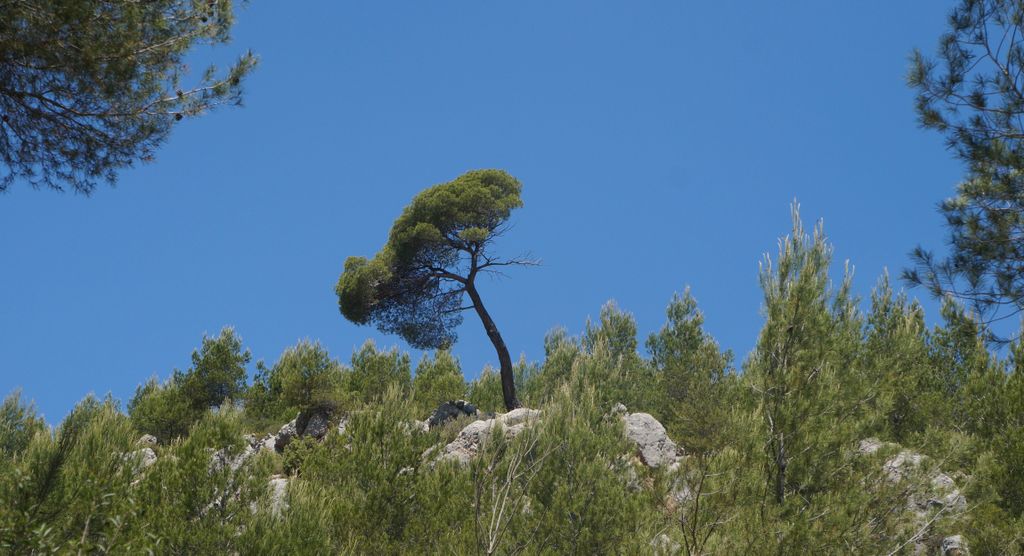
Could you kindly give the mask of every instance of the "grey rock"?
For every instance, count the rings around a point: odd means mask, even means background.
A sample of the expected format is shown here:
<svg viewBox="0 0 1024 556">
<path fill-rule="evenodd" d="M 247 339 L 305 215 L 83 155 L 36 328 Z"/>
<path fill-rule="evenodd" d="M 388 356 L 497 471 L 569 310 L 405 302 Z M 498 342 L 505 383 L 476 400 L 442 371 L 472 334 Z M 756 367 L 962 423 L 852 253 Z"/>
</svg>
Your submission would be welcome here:
<svg viewBox="0 0 1024 556">
<path fill-rule="evenodd" d="M 269 480 L 270 494 L 270 500 L 269 509 L 272 516 L 280 516 L 282 512 L 286 510 L 288 506 L 286 495 L 287 495 L 288 479 L 279 475 L 275 475 Z"/>
<path fill-rule="evenodd" d="M 511 427 L 533 421 L 539 419 L 541 412 L 538 410 L 520 407 L 497 417 L 504 426 Z"/>
<path fill-rule="evenodd" d="M 911 470 L 919 466 L 925 457 L 920 454 L 904 450 L 895 456 L 886 461 L 883 468 L 890 481 L 897 482 L 903 479 Z"/>
<path fill-rule="evenodd" d="M 138 457 L 139 467 L 140 470 L 148 467 L 156 463 L 157 459 L 157 456 L 153 449 L 145 447 L 130 453 L 134 456 Z"/>
<path fill-rule="evenodd" d="M 223 448 L 212 453 L 209 466 L 210 472 L 215 472 L 226 468 L 233 472 L 241 468 L 250 458 L 258 453 L 258 449 L 247 443 L 241 452 L 233 455 L 228 448 Z"/>
<path fill-rule="evenodd" d="M 302 436 L 309 436 L 319 440 L 325 437 L 329 429 L 329 423 L 326 413 L 318 412 L 310 415 L 302 432 Z"/>
<path fill-rule="evenodd" d="M 858 453 L 863 455 L 874 454 L 880 449 L 886 446 L 887 444 L 875 438 L 868 438 L 860 441 L 857 451 Z"/>
<path fill-rule="evenodd" d="M 506 437 L 513 437 L 523 432 L 527 426 L 539 419 L 541 411 L 525 408 L 519 408 L 506 414 L 502 414 L 490 419 L 473 421 L 461 430 L 457 438 L 440 450 L 439 460 L 446 460 L 455 461 L 462 465 L 468 464 L 470 461 L 489 440 L 495 428 L 500 425 Z"/>
<path fill-rule="evenodd" d="M 275 451 L 276 439 L 276 435 L 272 434 L 267 434 L 264 438 L 260 440 L 259 450 Z"/>
<path fill-rule="evenodd" d="M 942 556 L 965 556 L 969 554 L 969 550 L 966 542 L 961 535 L 953 535 L 943 539 L 941 543 Z"/>
<path fill-rule="evenodd" d="M 665 533 L 661 533 L 652 540 L 650 544 L 652 546 L 654 554 L 661 556 L 666 556 L 680 554 L 682 550 L 682 546 L 677 542 L 673 540 Z"/>
<path fill-rule="evenodd" d="M 455 400 L 442 403 L 438 407 L 427 419 L 428 428 L 433 428 L 466 415 L 473 416 L 477 415 L 477 408 L 472 404 L 464 400 Z"/>
<path fill-rule="evenodd" d="M 679 460 L 678 446 L 668 437 L 665 427 L 652 416 L 646 413 L 634 413 L 623 416 L 626 437 L 637 445 L 640 457 L 644 464 L 653 468 L 672 465 Z"/>
<path fill-rule="evenodd" d="M 613 407 L 611 411 L 612 415 L 617 415 L 624 414 L 628 413 L 626 406 L 621 403 L 616 403 Z"/>
<path fill-rule="evenodd" d="M 158 441 L 156 437 L 149 434 L 145 434 L 139 438 L 136 444 L 140 446 L 153 446 L 157 445 Z"/>
<path fill-rule="evenodd" d="M 281 427 L 281 428 L 275 437 L 274 447 L 277 452 L 283 452 L 286 446 L 299 435 L 295 418 L 293 420 Z"/>
</svg>

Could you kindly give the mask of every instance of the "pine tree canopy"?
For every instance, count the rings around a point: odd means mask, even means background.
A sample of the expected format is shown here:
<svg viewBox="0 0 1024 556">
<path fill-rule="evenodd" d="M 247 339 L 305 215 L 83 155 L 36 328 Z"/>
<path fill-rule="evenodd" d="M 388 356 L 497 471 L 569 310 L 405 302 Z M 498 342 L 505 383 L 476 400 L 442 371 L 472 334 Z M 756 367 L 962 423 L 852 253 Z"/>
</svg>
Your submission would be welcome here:
<svg viewBox="0 0 1024 556">
<path fill-rule="evenodd" d="M 185 58 L 197 47 L 226 43 L 234 20 L 232 0 L 193 1 L 189 0 L 8 0 L 0 1 L 0 163 L 0 192 L 19 179 L 37 187 L 91 193 L 99 182 L 115 182 L 117 170 L 151 158 L 177 121 L 201 114 L 220 104 L 239 104 L 243 80 L 256 64 L 256 58 L 250 51 L 222 72 L 212 65 L 190 82 Z"/>
<path fill-rule="evenodd" d="M 354 257 L 347 259 L 336 289 L 342 316 L 358 324 L 374 323 L 382 332 L 398 334 L 416 348 L 445 348 L 457 340 L 456 328 L 462 321 L 461 311 L 472 308 L 476 311 L 498 353 L 504 376 L 506 367 L 511 383 L 511 360 L 494 323 L 482 304 L 475 281 L 480 272 L 494 272 L 497 267 L 532 263 L 524 258 L 501 259 L 490 252 L 494 240 L 503 233 L 512 210 L 522 206 L 520 182 L 502 170 L 479 170 L 468 172 L 452 181 L 434 186 L 418 194 L 392 226 L 387 244 L 373 259 Z M 471 305 L 463 307 L 463 293 L 470 297 Z"/>
<path fill-rule="evenodd" d="M 936 296 L 952 295 L 970 304 L 987 323 L 1017 314 L 1024 306 L 1024 247 L 1020 240 L 1024 235 L 1024 124 L 1024 0 L 961 0 L 949 17 L 949 31 L 941 37 L 937 62 L 915 51 L 908 81 L 917 91 L 916 107 L 921 125 L 944 134 L 949 148 L 967 165 L 968 175 L 953 197 L 939 205 L 950 231 L 951 254 L 943 260 L 919 246 L 913 253 L 916 266 L 903 274 L 910 283 L 925 286 Z M 990 332 L 990 339 L 999 339 Z"/>
</svg>

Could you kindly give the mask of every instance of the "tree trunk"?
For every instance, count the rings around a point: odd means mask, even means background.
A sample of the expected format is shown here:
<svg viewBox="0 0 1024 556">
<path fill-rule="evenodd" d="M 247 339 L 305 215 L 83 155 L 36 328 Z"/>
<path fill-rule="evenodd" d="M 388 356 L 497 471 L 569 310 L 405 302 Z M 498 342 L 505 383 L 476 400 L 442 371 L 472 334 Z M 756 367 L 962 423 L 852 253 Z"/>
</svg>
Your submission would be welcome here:
<svg viewBox="0 0 1024 556">
<path fill-rule="evenodd" d="M 485 330 L 497 353 L 500 366 L 500 374 L 504 404 L 508 411 L 520 407 L 516 394 L 512 364 L 509 352 L 493 320 L 485 308 L 474 284 L 470 281 L 466 286 L 466 291 L 473 303 L 474 308 L 484 326 Z"/>
</svg>

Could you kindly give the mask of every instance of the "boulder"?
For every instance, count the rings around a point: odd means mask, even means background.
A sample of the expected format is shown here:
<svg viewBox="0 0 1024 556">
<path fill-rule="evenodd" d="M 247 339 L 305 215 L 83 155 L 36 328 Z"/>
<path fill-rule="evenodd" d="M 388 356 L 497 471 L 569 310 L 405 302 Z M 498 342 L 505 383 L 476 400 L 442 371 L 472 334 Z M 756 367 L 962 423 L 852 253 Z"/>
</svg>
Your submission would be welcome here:
<svg viewBox="0 0 1024 556">
<path fill-rule="evenodd" d="M 625 434 L 627 438 L 637 445 L 639 455 L 644 464 L 653 468 L 672 465 L 678 462 L 680 458 L 678 446 L 668 437 L 665 427 L 652 416 L 646 413 L 633 413 L 622 416 L 625 426 Z"/>
<path fill-rule="evenodd" d="M 329 429 L 329 421 L 327 415 L 321 411 L 310 415 L 306 422 L 304 429 L 302 431 L 302 436 L 309 436 L 319 440 L 323 439 L 326 435 Z"/>
<path fill-rule="evenodd" d="M 283 452 L 286 446 L 294 439 L 299 436 L 299 431 L 298 431 L 295 418 L 293 420 L 281 427 L 274 440 L 274 447 L 277 452 Z"/>
<path fill-rule="evenodd" d="M 139 465 L 138 469 L 140 470 L 148 467 L 157 462 L 157 456 L 153 449 L 148 447 L 145 447 L 130 453 L 133 456 L 138 458 Z"/>
<path fill-rule="evenodd" d="M 490 419 L 474 421 L 462 429 L 456 439 L 441 449 L 438 460 L 444 460 L 455 461 L 462 465 L 468 464 L 490 438 L 494 428 L 501 424 L 505 436 L 510 438 L 515 436 L 521 432 L 540 417 L 541 411 L 525 408 L 518 408 L 508 413 L 498 415 Z M 427 455 L 434 451 L 430 450 Z"/>
<path fill-rule="evenodd" d="M 941 543 L 942 556 L 965 556 L 969 554 L 968 545 L 961 535 L 955 535 L 944 538 Z"/>
<path fill-rule="evenodd" d="M 930 469 L 922 476 L 919 470 L 928 458 L 921 454 L 905 449 L 884 461 L 882 469 L 887 479 L 893 483 L 909 480 L 926 480 L 910 489 L 907 499 L 906 510 L 916 515 L 918 521 L 927 527 L 930 517 L 935 515 L 936 511 L 959 512 L 964 511 L 967 505 L 966 500 L 957 487 L 956 482 L 952 477 L 936 469 Z M 955 535 L 941 540 L 941 552 L 942 556 L 964 555 L 968 554 L 967 547 L 960 535 Z M 861 440 L 856 453 L 863 455 L 872 455 L 884 448 L 899 448 L 897 444 L 882 442 L 873 438 Z M 922 534 L 915 544 L 915 553 L 925 553 L 930 545 L 934 549 L 937 540 L 933 539 L 929 541 L 927 536 Z"/>
<path fill-rule="evenodd" d="M 897 482 L 903 479 L 910 470 L 918 467 L 923 460 L 923 456 L 920 454 L 904 450 L 886 461 L 883 468 L 888 478 L 893 482 Z"/>
<path fill-rule="evenodd" d="M 428 428 L 434 428 L 466 415 L 473 416 L 477 416 L 477 408 L 472 404 L 464 400 L 455 400 L 441 403 L 428 418 L 427 421 Z"/>
</svg>

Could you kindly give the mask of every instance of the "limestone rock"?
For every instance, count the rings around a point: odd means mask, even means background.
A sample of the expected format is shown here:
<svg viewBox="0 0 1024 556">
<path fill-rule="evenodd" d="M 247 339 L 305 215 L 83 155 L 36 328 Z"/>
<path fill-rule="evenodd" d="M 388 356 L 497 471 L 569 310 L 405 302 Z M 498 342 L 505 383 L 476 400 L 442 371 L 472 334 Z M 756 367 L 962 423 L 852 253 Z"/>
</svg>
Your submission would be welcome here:
<svg viewBox="0 0 1024 556">
<path fill-rule="evenodd" d="M 680 554 L 682 551 L 682 546 L 677 542 L 673 540 L 666 534 L 662 533 L 655 537 L 650 544 L 653 549 L 653 553 L 659 556 L 666 556 Z"/>
<path fill-rule="evenodd" d="M 941 546 L 942 556 L 965 556 L 969 554 L 968 545 L 961 535 L 948 536 L 942 540 Z"/>
<path fill-rule="evenodd" d="M 863 455 L 868 455 L 876 453 L 879 450 L 886 447 L 895 445 L 891 443 L 883 442 L 876 438 L 868 438 L 860 441 L 858 446 L 857 453 Z"/>
<path fill-rule="evenodd" d="M 133 455 L 138 457 L 139 465 L 139 469 L 144 469 L 154 464 L 157 460 L 157 456 L 153 449 L 148 447 L 144 447 L 131 453 Z"/>
<path fill-rule="evenodd" d="M 310 415 L 302 432 L 302 436 L 309 436 L 319 440 L 323 439 L 326 435 L 329 429 L 329 423 L 326 413 L 318 412 Z"/>
<path fill-rule="evenodd" d="M 679 460 L 678 447 L 668 436 L 664 426 L 648 413 L 633 413 L 624 415 L 625 431 L 626 437 L 637 445 L 639 454 L 644 464 L 653 468 L 672 465 Z"/>
<path fill-rule="evenodd" d="M 210 473 L 226 468 L 233 472 L 239 469 L 253 456 L 259 451 L 252 445 L 256 442 L 254 436 L 252 442 L 247 442 L 242 451 L 234 455 L 231 452 L 228 448 L 223 448 L 212 453 L 209 466 Z"/>
<path fill-rule="evenodd" d="M 903 450 L 895 456 L 886 461 L 883 468 L 890 481 L 897 482 L 903 479 L 910 470 L 919 466 L 923 460 L 923 455 L 905 450 Z"/>
<path fill-rule="evenodd" d="M 477 408 L 472 404 L 464 400 L 455 400 L 442 403 L 427 419 L 428 428 L 433 428 L 466 415 L 473 416 L 477 415 Z"/>
<path fill-rule="evenodd" d="M 281 428 L 275 437 L 274 447 L 277 452 L 283 452 L 286 446 L 299 435 L 295 418 L 293 420 L 281 427 Z"/>
<path fill-rule="evenodd" d="M 490 438 L 495 427 L 501 425 L 506 436 L 511 438 L 519 434 L 540 417 L 541 411 L 525 408 L 518 408 L 508 413 L 499 415 L 490 419 L 474 421 L 466 426 L 453 441 L 444 447 L 437 459 L 455 461 L 462 465 L 468 464 Z"/>
<path fill-rule="evenodd" d="M 272 434 L 267 434 L 260 442 L 259 450 L 275 451 L 276 439 L 276 435 Z"/>
<path fill-rule="evenodd" d="M 274 475 L 269 482 L 270 491 L 271 491 L 269 508 L 271 515 L 278 516 L 288 507 L 286 496 L 287 492 L 288 478 L 278 475 Z"/>
</svg>

